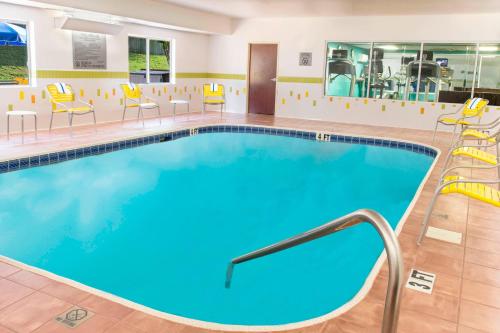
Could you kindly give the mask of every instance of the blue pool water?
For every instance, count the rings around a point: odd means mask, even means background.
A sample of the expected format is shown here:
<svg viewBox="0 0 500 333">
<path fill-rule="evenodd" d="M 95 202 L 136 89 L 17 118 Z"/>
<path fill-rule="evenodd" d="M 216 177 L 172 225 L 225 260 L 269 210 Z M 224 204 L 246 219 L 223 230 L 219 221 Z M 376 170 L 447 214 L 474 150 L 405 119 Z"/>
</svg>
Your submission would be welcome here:
<svg viewBox="0 0 500 333">
<path fill-rule="evenodd" d="M 407 151 L 382 147 L 339 143 L 323 143 L 295 138 L 252 134 L 216 133 L 189 137 L 177 140 L 0 175 L 0 254 L 49 271 L 161 311 L 194 319 L 227 324 L 264 325 L 291 323 L 323 315 L 343 305 L 359 291 L 383 247 L 374 230 L 369 225 L 361 225 L 322 239 L 258 260 L 239 265 L 235 270 L 231 289 L 224 288 L 226 266 L 231 258 L 310 229 L 359 208 L 371 208 L 383 214 L 394 228 L 402 216 L 432 162 L 432 157 Z"/>
</svg>

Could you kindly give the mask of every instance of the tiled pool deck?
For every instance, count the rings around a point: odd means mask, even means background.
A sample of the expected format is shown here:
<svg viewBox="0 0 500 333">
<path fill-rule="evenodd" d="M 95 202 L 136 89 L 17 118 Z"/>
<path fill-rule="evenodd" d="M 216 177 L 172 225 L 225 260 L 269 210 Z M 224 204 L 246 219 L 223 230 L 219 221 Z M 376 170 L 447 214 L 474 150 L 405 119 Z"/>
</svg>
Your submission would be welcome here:
<svg viewBox="0 0 500 333">
<path fill-rule="evenodd" d="M 437 274 L 435 289 L 431 296 L 407 289 L 403 291 L 399 328 L 398 332 L 412 333 L 433 332 L 500 332 L 500 209 L 456 195 L 440 196 L 431 222 L 432 226 L 463 233 L 462 245 L 458 245 L 427 238 L 419 248 L 415 242 L 424 213 L 435 187 L 450 138 L 448 134 L 439 134 L 437 147 L 444 151 L 437 166 L 431 175 L 399 236 L 404 256 L 406 280 L 410 267 Z M 108 332 L 134 332 L 138 333 L 161 332 L 210 332 L 207 330 L 171 322 L 105 299 L 99 296 L 33 273 L 0 260 L 0 332 L 87 332 L 91 333 Z M 8 143 L 5 137 L 0 137 L 0 161 L 59 150 L 71 150 L 81 146 L 120 140 L 128 137 L 153 135 L 158 132 L 210 124 L 251 124 L 292 128 L 303 130 L 326 131 L 341 134 L 392 138 L 430 144 L 432 133 L 424 131 L 345 124 L 255 115 L 225 114 L 221 120 L 219 113 L 209 113 L 202 115 L 198 113 L 170 118 L 165 118 L 161 127 L 157 119 L 148 120 L 145 127 L 134 121 L 103 124 L 96 127 L 75 127 L 71 136 L 69 129 L 61 129 L 51 132 L 40 132 L 37 142 L 27 134 L 23 146 L 19 136 L 12 136 Z M 338 317 L 313 326 L 289 331 L 298 333 L 313 332 L 380 332 L 387 280 L 387 270 L 384 266 L 369 293 L 357 306 Z M 53 319 L 76 304 L 96 314 L 76 328 L 66 328 Z M 466 176 L 496 178 L 495 170 L 462 173 Z"/>
</svg>

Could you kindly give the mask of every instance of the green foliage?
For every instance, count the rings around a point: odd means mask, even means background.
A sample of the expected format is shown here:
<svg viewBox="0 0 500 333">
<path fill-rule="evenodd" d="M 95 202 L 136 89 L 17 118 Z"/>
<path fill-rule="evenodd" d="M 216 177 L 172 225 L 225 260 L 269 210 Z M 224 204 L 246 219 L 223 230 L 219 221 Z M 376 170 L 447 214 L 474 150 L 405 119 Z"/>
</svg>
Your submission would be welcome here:
<svg viewBox="0 0 500 333">
<path fill-rule="evenodd" d="M 28 70 L 26 66 L 1 66 L 0 64 L 0 81 L 12 81 L 16 78 L 27 78 L 28 76 Z"/>
<path fill-rule="evenodd" d="M 0 46 L 0 81 L 11 81 L 17 78 L 28 78 L 27 57 L 27 48 L 18 46 Z"/>
<path fill-rule="evenodd" d="M 20 46 L 0 46 L 0 66 L 26 66 L 27 62 L 27 48 Z"/>
<path fill-rule="evenodd" d="M 145 70 L 146 66 L 146 55 L 138 53 L 129 53 L 129 71 L 132 72 L 138 71 Z M 169 64 L 166 57 L 163 55 L 150 55 L 150 70 L 169 70 Z"/>
</svg>

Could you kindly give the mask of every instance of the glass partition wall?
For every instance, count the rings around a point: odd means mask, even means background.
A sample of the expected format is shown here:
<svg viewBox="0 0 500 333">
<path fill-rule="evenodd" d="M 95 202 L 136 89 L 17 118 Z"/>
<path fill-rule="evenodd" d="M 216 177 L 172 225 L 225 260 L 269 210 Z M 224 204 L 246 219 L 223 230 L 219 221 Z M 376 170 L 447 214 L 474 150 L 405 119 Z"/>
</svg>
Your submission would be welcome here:
<svg viewBox="0 0 500 333">
<path fill-rule="evenodd" d="M 327 95 L 341 96 L 360 97 L 366 96 L 366 92 L 368 79 L 368 68 L 370 56 L 371 43 L 342 43 L 328 42 L 327 47 L 326 82 L 326 88 Z"/>
<path fill-rule="evenodd" d="M 489 99 L 491 105 L 500 105 L 500 43 L 477 44 L 473 43 L 427 43 L 381 42 L 369 43 L 327 42 L 327 49 L 325 91 L 326 95 L 335 96 L 367 97 L 378 99 L 385 99 L 436 102 L 462 103 L 472 96 L 477 96 Z"/>
<path fill-rule="evenodd" d="M 418 89 L 418 101 L 424 101 L 435 102 L 439 101 L 456 100 L 460 95 L 459 101 L 469 98 L 474 78 L 474 71 L 476 64 L 476 58 L 477 48 L 476 44 L 449 44 L 427 43 L 423 45 L 422 54 L 423 54 Z M 414 94 L 408 99 L 416 100 L 417 93 L 414 88 Z M 463 92 L 467 92 L 469 96 L 466 96 Z"/>
<path fill-rule="evenodd" d="M 494 44 L 479 44 L 477 67 L 474 89 L 474 96 L 488 99 L 491 105 L 500 105 L 500 43 Z"/>
<path fill-rule="evenodd" d="M 374 98 L 382 98 L 400 100 L 404 100 L 407 89 L 409 83 L 407 79 L 407 72 L 408 64 L 417 61 L 421 46 L 420 43 L 374 43 L 373 46 L 371 65 L 371 75 L 370 92 L 369 97 Z"/>
</svg>

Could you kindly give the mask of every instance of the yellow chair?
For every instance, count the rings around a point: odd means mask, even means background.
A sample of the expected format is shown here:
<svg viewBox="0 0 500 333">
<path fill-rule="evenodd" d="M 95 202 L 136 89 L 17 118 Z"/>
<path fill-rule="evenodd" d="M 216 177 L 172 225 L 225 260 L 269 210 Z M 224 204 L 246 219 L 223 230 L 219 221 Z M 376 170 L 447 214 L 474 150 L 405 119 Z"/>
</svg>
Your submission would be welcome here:
<svg viewBox="0 0 500 333">
<path fill-rule="evenodd" d="M 472 98 L 467 100 L 463 106 L 461 106 L 459 110 L 455 112 L 440 115 L 437 119 L 433 135 L 433 139 L 432 142 L 434 143 L 437 130 L 439 125 L 454 126 L 452 141 L 453 142 L 455 138 L 455 134 L 457 126 L 461 126 L 463 130 L 464 126 L 472 125 L 473 124 L 469 121 L 476 117 L 478 123 L 484 112 L 485 107 L 488 105 L 489 101 L 485 99 L 479 98 Z"/>
<path fill-rule="evenodd" d="M 481 140 L 485 140 L 490 143 L 495 143 L 496 141 L 496 137 L 491 135 L 484 131 L 477 130 L 477 129 L 468 128 L 461 132 L 461 138 L 465 140 L 469 139 L 470 140 L 480 139 Z"/>
<path fill-rule="evenodd" d="M 479 142 L 484 141 L 487 143 L 497 143 L 500 132 L 500 117 L 491 122 L 486 124 L 482 124 L 470 125 L 466 126 L 464 130 L 461 132 L 459 142 L 457 142 L 458 146 L 467 140 L 478 140 Z M 495 134 L 489 134 L 493 132 Z"/>
<path fill-rule="evenodd" d="M 454 156 L 463 156 L 467 157 L 490 164 L 497 164 L 498 162 L 498 157 L 493 154 L 479 149 L 474 147 L 464 146 L 465 147 L 460 147 L 453 150 L 451 155 Z"/>
<path fill-rule="evenodd" d="M 159 105 L 156 101 L 149 97 L 142 94 L 141 90 L 139 86 L 133 83 L 128 83 L 126 84 L 120 84 L 121 88 L 124 94 L 124 106 L 122 118 L 122 123 L 125 119 L 125 115 L 128 108 L 138 108 L 137 120 L 140 116 L 144 127 L 144 118 L 143 109 L 157 109 L 159 119 L 161 125 L 161 115 Z"/>
<path fill-rule="evenodd" d="M 421 230 L 417 242 L 420 245 L 423 238 L 427 232 L 429 220 L 438 197 L 441 194 L 460 194 L 492 205 L 496 207 L 500 207 L 500 191 L 486 184 L 496 184 L 500 186 L 500 179 L 482 179 L 484 180 L 469 179 L 456 175 L 446 175 L 451 171 L 459 168 L 478 169 L 484 169 L 498 167 L 500 164 L 491 166 L 459 166 L 448 169 L 445 173 L 445 175 L 441 180 L 435 192 L 422 223 Z"/>
<path fill-rule="evenodd" d="M 52 110 L 49 128 L 49 132 L 52 128 L 53 118 L 54 114 L 59 114 L 68 113 L 68 118 L 69 126 L 72 127 L 73 121 L 73 116 L 85 115 L 92 113 L 93 115 L 94 125 L 96 125 L 96 118 L 93 105 L 76 98 L 74 93 L 70 85 L 59 82 L 47 85 L 47 90 L 50 96 L 50 100 L 52 104 Z M 79 104 L 79 106 L 75 105 Z"/>
<path fill-rule="evenodd" d="M 444 171 L 453 161 L 455 157 L 468 157 L 474 160 L 483 162 L 492 165 L 500 164 L 500 131 L 492 135 L 481 135 L 485 133 L 480 132 L 476 133 L 469 129 L 462 131 L 461 138 L 457 143 L 458 144 L 450 148 L 444 164 L 443 169 Z M 479 144 L 475 145 L 470 144 L 464 145 L 464 140 L 477 140 Z M 495 148 L 496 154 L 488 152 L 488 148 Z M 497 171 L 500 178 L 500 166 Z M 470 137 L 470 134 L 475 134 L 474 136 Z M 487 144 L 483 144 L 484 141 Z"/>
<path fill-rule="evenodd" d="M 225 90 L 224 86 L 220 84 L 211 83 L 209 84 L 203 84 L 203 112 L 206 112 L 206 105 L 220 105 L 221 116 L 226 104 L 225 97 Z"/>
</svg>

